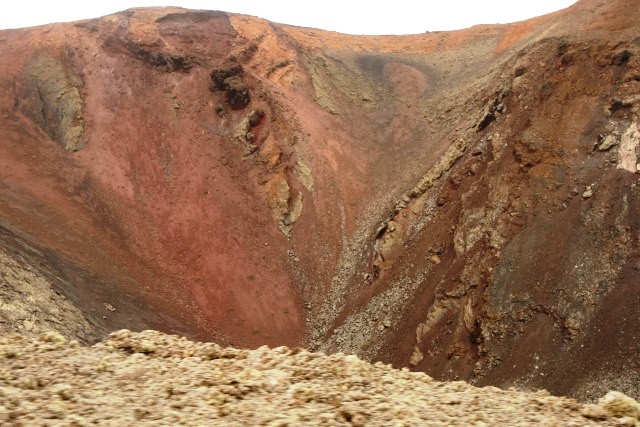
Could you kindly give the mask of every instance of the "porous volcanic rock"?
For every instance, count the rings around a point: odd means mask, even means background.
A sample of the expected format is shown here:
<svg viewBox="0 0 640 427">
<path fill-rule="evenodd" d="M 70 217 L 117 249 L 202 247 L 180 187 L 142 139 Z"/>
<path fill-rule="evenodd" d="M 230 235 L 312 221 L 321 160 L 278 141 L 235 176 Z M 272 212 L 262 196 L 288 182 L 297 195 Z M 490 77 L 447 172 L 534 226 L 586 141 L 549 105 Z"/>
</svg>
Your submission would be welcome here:
<svg viewBox="0 0 640 427">
<path fill-rule="evenodd" d="M 250 100 L 249 90 L 243 79 L 243 68 L 238 64 L 232 64 L 225 67 L 216 67 L 211 73 L 212 84 L 214 89 L 224 91 L 226 96 L 226 101 L 232 108 L 237 110 L 242 109 L 248 105 Z"/>
<path fill-rule="evenodd" d="M 352 356 L 340 354 L 327 355 L 284 347 L 243 350 L 221 347 L 212 343 L 198 343 L 153 331 L 137 333 L 123 330 L 111 333 L 107 340 L 92 347 L 82 347 L 56 333 L 47 333 L 34 340 L 13 334 L 0 338 L 0 366 L 3 382 L 0 388 L 0 420 L 12 424 L 147 424 L 244 426 L 249 425 L 307 425 L 383 426 L 394 425 L 464 426 L 538 426 L 542 425 L 587 426 L 640 425 L 639 403 L 621 393 L 606 395 L 598 405 L 585 405 L 570 399 L 550 396 L 547 392 L 528 393 L 491 387 L 477 388 L 462 382 L 441 383 L 424 374 L 395 369 L 380 363 L 373 365 Z"/>
</svg>

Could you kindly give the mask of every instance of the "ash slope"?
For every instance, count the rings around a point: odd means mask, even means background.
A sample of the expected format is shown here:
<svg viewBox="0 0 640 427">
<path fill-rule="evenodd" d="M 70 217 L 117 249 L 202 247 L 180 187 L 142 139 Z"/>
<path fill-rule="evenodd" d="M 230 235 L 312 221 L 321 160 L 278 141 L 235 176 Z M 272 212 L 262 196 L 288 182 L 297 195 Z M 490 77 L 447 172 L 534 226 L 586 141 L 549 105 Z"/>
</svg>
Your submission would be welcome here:
<svg viewBox="0 0 640 427">
<path fill-rule="evenodd" d="M 462 379 L 479 384 L 541 388 L 582 398 L 596 398 L 612 387 L 638 397 L 640 302 L 638 244 L 638 108 L 640 96 L 639 8 L 636 0 L 583 1 L 565 11 L 506 26 L 479 26 L 464 31 L 393 37 L 359 37 L 279 25 L 244 16 L 166 8 L 132 10 L 95 20 L 0 32 L 0 82 L 5 95 L 0 101 L 0 242 L 6 253 L 25 263 L 83 313 L 77 325 L 93 325 L 81 338 L 88 340 L 109 330 L 154 328 L 239 346 L 302 345 L 331 352 L 342 351 L 427 372 L 438 379 Z"/>
</svg>

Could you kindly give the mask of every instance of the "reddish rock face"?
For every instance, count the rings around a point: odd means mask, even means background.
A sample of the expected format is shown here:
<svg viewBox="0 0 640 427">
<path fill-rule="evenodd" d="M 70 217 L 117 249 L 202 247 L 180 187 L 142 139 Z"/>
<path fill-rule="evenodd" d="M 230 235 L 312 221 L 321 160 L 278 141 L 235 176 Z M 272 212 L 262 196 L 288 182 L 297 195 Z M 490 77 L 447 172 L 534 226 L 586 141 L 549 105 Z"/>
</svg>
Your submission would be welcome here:
<svg viewBox="0 0 640 427">
<path fill-rule="evenodd" d="M 0 245 L 39 272 L 80 309 L 99 334 L 116 328 L 154 328 L 237 346 L 288 345 L 347 352 L 424 371 L 440 379 L 463 379 L 480 384 L 542 388 L 579 397 L 599 396 L 612 387 L 638 397 L 640 280 L 638 183 L 640 76 L 637 3 L 629 0 L 605 2 L 583 1 L 565 11 L 507 26 L 479 26 L 464 31 L 406 36 L 358 37 L 274 24 L 244 16 L 166 8 L 132 10 L 95 20 L 0 32 L 0 84 L 4 95 L 0 100 Z"/>
</svg>

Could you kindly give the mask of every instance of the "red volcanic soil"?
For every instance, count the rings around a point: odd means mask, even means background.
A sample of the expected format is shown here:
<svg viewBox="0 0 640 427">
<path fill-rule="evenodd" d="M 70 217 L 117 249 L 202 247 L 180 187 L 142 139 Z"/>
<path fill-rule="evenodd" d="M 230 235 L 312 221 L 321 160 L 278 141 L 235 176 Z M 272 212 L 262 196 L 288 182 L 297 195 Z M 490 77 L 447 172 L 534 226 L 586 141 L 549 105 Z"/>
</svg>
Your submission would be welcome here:
<svg viewBox="0 0 640 427">
<path fill-rule="evenodd" d="M 463 379 L 480 384 L 542 388 L 587 399 L 613 387 L 637 398 L 640 383 L 638 185 L 640 78 L 639 14 L 637 0 L 582 1 L 563 11 L 512 25 L 484 25 L 461 31 L 402 36 L 351 36 L 277 24 L 245 16 L 170 8 L 135 9 L 94 20 L 0 32 L 0 85 L 4 95 L 0 100 L 0 246 L 29 260 L 102 333 L 118 328 L 152 328 L 237 346 L 286 345 L 353 353 L 426 372 L 440 379 Z"/>
</svg>

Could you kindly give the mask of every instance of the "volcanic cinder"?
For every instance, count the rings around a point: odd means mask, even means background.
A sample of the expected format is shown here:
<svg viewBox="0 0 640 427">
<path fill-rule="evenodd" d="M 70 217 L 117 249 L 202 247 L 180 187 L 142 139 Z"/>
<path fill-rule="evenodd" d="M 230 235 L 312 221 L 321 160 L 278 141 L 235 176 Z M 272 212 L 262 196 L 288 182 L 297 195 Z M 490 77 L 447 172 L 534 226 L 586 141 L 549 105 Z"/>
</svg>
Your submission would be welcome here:
<svg viewBox="0 0 640 427">
<path fill-rule="evenodd" d="M 114 329 L 154 329 L 242 347 L 285 345 L 352 354 L 425 372 L 441 380 L 463 379 L 475 384 L 547 389 L 551 392 L 590 400 L 613 388 L 637 398 L 640 394 L 640 205 L 638 176 L 640 97 L 640 5 L 637 0 L 583 0 L 563 11 L 510 25 L 483 25 L 460 31 L 401 36 L 352 36 L 272 23 L 248 16 L 170 8 L 134 9 L 99 19 L 0 32 L 0 271 L 2 328 L 31 335 L 54 327 L 69 337 L 92 343 Z"/>
</svg>

